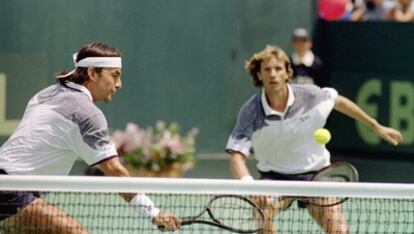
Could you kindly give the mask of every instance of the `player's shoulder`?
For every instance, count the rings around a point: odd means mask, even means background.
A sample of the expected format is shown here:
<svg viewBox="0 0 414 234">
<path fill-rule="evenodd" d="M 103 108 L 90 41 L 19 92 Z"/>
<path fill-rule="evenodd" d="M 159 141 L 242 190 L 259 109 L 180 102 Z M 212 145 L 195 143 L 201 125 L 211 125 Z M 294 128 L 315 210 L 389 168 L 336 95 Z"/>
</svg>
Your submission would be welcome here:
<svg viewBox="0 0 414 234">
<path fill-rule="evenodd" d="M 99 119 L 104 118 L 102 111 L 93 103 L 88 94 L 79 90 L 64 86 L 59 84 L 55 84 L 48 87 L 39 92 L 36 96 L 36 99 L 39 104 L 44 104 L 48 106 L 51 110 L 72 121 L 77 123 L 88 119 L 92 117 Z"/>
<path fill-rule="evenodd" d="M 81 116 L 83 120 L 92 116 L 102 116 L 103 118 L 103 112 L 96 106 L 94 102 L 91 101 L 88 95 L 82 92 L 76 91 L 72 91 L 74 92 L 69 92 L 62 95 L 64 102 L 62 99 L 62 104 L 61 108 L 68 108 L 72 110 L 72 114 L 74 115 Z"/>
<path fill-rule="evenodd" d="M 315 85 L 311 84 L 290 84 L 290 86 L 295 96 L 314 96 L 318 95 L 321 91 L 321 88 Z"/>
<path fill-rule="evenodd" d="M 318 86 L 311 84 L 292 84 L 291 87 L 296 98 L 297 97 L 301 97 L 307 100 L 311 100 L 316 98 L 321 99 L 319 98 L 325 99 L 330 97 L 335 99 L 338 95 L 337 91 L 333 88 L 329 87 L 325 87 L 321 88 Z"/>
<path fill-rule="evenodd" d="M 260 92 L 256 94 L 255 94 L 248 99 L 242 106 L 240 110 L 240 113 L 247 114 L 251 114 L 256 112 L 259 107 L 260 109 L 261 99 L 261 92 Z"/>
</svg>

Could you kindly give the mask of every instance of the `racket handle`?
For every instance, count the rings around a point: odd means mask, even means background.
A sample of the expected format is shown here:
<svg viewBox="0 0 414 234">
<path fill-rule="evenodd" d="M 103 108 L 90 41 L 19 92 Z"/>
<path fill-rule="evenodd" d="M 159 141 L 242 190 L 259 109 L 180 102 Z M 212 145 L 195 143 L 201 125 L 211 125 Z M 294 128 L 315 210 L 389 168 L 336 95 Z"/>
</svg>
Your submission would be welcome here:
<svg viewBox="0 0 414 234">
<path fill-rule="evenodd" d="M 180 218 L 181 220 L 181 226 L 189 225 L 193 223 L 193 218 L 191 217 L 184 217 Z M 163 230 L 165 229 L 165 226 L 163 225 L 158 225 L 157 228 L 162 231 Z"/>
<path fill-rule="evenodd" d="M 183 218 L 181 221 L 181 226 L 189 225 L 193 223 L 193 219 L 187 218 Z"/>
<path fill-rule="evenodd" d="M 180 218 L 181 220 L 181 224 L 182 226 L 187 225 L 188 225 L 192 224 L 195 219 L 194 217 L 182 217 Z"/>
</svg>

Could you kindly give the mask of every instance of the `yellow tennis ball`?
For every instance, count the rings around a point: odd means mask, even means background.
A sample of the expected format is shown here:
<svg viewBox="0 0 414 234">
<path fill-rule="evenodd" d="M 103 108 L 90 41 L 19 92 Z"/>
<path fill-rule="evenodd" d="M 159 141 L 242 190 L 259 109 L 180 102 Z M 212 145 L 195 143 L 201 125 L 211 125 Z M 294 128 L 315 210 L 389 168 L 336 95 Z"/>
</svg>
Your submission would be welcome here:
<svg viewBox="0 0 414 234">
<path fill-rule="evenodd" d="M 314 133 L 314 138 L 316 142 L 316 143 L 321 144 L 326 144 L 330 141 L 331 137 L 331 136 L 330 132 L 327 129 L 323 128 L 319 128 L 321 129 L 317 129 Z"/>
</svg>

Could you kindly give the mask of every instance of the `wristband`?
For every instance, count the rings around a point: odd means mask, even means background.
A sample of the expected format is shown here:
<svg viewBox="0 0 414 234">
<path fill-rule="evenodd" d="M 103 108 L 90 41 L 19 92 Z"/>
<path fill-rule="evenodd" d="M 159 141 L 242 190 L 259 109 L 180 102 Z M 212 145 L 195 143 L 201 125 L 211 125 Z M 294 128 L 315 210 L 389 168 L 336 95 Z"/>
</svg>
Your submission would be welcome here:
<svg viewBox="0 0 414 234">
<path fill-rule="evenodd" d="M 246 175 L 242 177 L 241 176 L 240 180 L 247 181 L 253 181 L 254 180 L 252 176 L 248 175 Z"/>
<path fill-rule="evenodd" d="M 138 210 L 142 212 L 145 217 L 152 218 L 156 217 L 159 213 L 161 211 L 157 208 L 155 206 L 152 200 L 143 193 L 138 193 L 130 202 L 130 204 L 138 208 Z"/>
</svg>

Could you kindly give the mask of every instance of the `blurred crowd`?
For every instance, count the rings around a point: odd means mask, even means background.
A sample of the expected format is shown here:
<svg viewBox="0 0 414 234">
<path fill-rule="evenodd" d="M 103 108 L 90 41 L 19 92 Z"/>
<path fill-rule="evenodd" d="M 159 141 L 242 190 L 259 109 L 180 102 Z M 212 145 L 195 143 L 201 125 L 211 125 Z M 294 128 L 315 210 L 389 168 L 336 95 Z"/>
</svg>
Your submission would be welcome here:
<svg viewBox="0 0 414 234">
<path fill-rule="evenodd" d="M 325 20 L 359 21 L 383 21 L 406 22 L 414 22 L 414 0 L 319 0 L 319 17 Z"/>
</svg>

